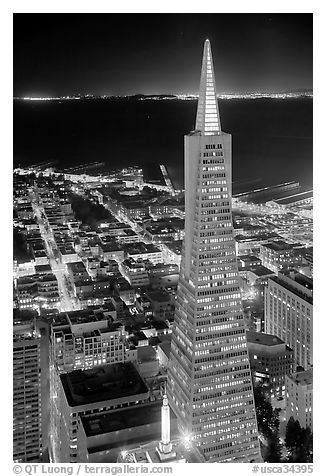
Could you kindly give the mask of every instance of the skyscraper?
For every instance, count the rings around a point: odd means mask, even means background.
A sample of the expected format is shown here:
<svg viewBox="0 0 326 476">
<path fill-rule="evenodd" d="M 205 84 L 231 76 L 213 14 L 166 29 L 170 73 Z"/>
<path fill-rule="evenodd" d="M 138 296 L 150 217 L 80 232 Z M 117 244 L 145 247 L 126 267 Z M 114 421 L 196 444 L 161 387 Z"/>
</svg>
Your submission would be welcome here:
<svg viewBox="0 0 326 476">
<path fill-rule="evenodd" d="M 40 462 L 42 457 L 41 414 L 41 389 L 40 336 L 35 327 L 35 323 L 33 318 L 18 317 L 14 319 L 13 332 L 13 458 L 15 462 Z"/>
<path fill-rule="evenodd" d="M 186 199 L 185 235 L 183 246 L 168 376 L 168 396 L 171 407 L 178 417 L 180 428 L 184 435 L 191 438 L 199 448 L 205 462 L 249 462 L 260 461 L 259 443 L 246 339 L 232 222 L 231 201 L 231 135 L 222 132 L 218 106 L 210 42 L 205 40 L 195 131 L 185 136 L 185 181 Z"/>
<path fill-rule="evenodd" d="M 287 345 L 293 349 L 295 366 L 302 366 L 305 370 L 309 370 L 312 366 L 313 362 L 313 280 L 300 273 L 288 275 L 279 273 L 277 277 L 268 278 L 268 285 L 265 290 L 265 319 L 266 331 L 277 336 L 281 339 L 285 341 Z"/>
</svg>

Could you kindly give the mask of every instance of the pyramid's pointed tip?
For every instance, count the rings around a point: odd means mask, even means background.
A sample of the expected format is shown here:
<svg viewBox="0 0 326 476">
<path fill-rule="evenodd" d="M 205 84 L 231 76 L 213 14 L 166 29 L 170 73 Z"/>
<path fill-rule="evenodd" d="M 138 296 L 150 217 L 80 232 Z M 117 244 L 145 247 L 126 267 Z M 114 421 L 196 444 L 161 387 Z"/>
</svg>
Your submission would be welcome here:
<svg viewBox="0 0 326 476">
<path fill-rule="evenodd" d="M 209 54 L 210 54 L 211 48 L 210 40 L 207 38 L 204 43 L 204 48 L 203 55 L 206 56 Z"/>
<path fill-rule="evenodd" d="M 221 130 L 219 114 L 216 93 L 216 89 L 210 42 L 208 38 L 205 41 L 204 46 L 200 86 L 196 120 L 196 130 L 200 130 L 205 135 L 210 135 L 219 134 Z"/>
</svg>

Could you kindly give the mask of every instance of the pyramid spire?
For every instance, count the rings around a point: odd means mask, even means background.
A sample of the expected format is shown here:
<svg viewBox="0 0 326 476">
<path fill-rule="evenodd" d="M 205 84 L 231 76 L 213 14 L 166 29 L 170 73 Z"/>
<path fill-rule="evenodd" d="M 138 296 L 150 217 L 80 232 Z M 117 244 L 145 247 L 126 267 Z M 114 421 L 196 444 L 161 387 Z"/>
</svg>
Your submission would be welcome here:
<svg viewBox="0 0 326 476">
<path fill-rule="evenodd" d="M 206 39 L 204 46 L 201 75 L 200 86 L 195 129 L 202 132 L 203 135 L 219 135 L 221 132 L 221 126 L 216 93 L 216 89 L 214 72 L 210 41 Z"/>
</svg>

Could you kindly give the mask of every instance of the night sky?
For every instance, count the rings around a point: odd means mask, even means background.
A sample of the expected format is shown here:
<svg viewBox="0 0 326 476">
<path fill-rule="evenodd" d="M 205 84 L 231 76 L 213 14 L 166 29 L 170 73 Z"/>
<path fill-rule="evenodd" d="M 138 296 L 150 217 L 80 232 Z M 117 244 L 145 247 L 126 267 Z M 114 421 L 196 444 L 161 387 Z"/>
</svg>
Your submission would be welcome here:
<svg viewBox="0 0 326 476">
<path fill-rule="evenodd" d="M 208 14 L 14 14 L 14 96 L 36 96 L 80 94 L 104 94 L 113 95 L 142 94 L 194 93 L 198 92 L 203 41 L 208 37 L 211 41 L 218 92 L 248 92 L 252 91 L 273 92 L 312 88 L 312 14 Z"/>
</svg>

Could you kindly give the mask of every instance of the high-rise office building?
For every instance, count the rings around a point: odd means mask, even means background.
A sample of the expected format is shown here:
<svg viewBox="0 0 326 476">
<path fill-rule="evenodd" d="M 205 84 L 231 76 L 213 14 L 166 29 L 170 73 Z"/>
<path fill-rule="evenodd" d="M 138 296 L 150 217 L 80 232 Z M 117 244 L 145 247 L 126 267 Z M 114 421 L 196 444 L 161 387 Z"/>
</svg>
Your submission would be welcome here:
<svg viewBox="0 0 326 476">
<path fill-rule="evenodd" d="M 310 370 L 297 372 L 286 376 L 286 418 L 287 422 L 292 416 L 296 420 L 298 420 L 302 428 L 310 427 L 313 431 L 313 373 L 311 368 Z"/>
<path fill-rule="evenodd" d="M 68 460 L 60 459 L 67 448 L 62 448 L 62 435 L 65 431 L 62 427 L 62 418 L 65 399 L 63 396 L 61 375 L 74 371 L 91 369 L 106 364 L 122 363 L 137 360 L 137 350 L 127 344 L 124 326 L 117 322 L 111 323 L 110 311 L 106 312 L 86 310 L 61 313 L 53 319 L 50 332 L 50 393 L 51 397 L 50 408 L 51 412 L 50 419 L 50 459 L 55 462 Z M 75 450 L 75 430 L 71 435 L 71 449 Z M 74 455 L 75 451 L 70 452 Z"/>
<path fill-rule="evenodd" d="M 13 459 L 17 462 L 40 462 L 42 457 L 41 420 L 41 376 L 40 353 L 40 334 L 36 331 L 35 324 L 33 319 L 15 318 L 13 329 Z"/>
<path fill-rule="evenodd" d="M 168 376 L 168 396 L 171 407 L 178 418 L 181 431 L 199 447 L 205 462 L 248 462 L 261 461 L 249 361 L 248 356 L 231 213 L 231 135 L 222 132 L 217 100 L 210 42 L 205 41 L 195 130 L 185 137 L 185 235 L 183 246 Z"/>
<path fill-rule="evenodd" d="M 305 370 L 309 370 L 312 366 L 313 362 L 313 280 L 310 278 L 300 273 L 288 275 L 279 273 L 277 277 L 268 278 L 268 284 L 265 290 L 265 320 L 266 332 L 274 334 L 287 343 L 294 351 L 294 360 L 295 366 L 302 366 Z"/>
</svg>

